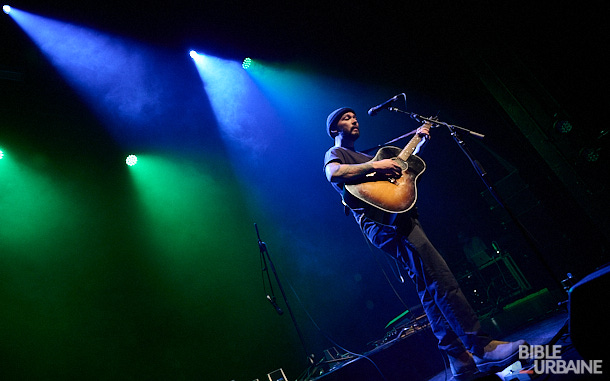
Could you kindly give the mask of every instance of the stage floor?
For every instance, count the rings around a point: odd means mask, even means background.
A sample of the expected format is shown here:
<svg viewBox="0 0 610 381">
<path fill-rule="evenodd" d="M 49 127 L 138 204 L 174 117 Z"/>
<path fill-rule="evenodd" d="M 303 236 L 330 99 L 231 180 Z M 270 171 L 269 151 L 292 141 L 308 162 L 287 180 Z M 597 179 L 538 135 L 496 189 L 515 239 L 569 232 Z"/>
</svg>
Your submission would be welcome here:
<svg viewBox="0 0 610 381">
<path fill-rule="evenodd" d="M 478 379 L 482 381 L 500 380 L 509 381 L 543 381 L 600 380 L 609 379 L 605 365 L 606 359 L 583 359 L 576 349 L 584 349 L 575 347 L 571 340 L 567 304 L 559 305 L 543 314 L 537 314 L 529 320 L 518 319 L 515 315 L 503 316 L 498 315 L 494 323 L 507 325 L 509 320 L 518 321 L 508 329 L 502 326 L 503 335 L 492 335 L 495 339 L 510 341 L 523 339 L 539 350 L 544 350 L 547 357 L 545 361 L 537 360 L 515 367 L 513 373 L 494 374 Z M 428 327 L 404 338 L 393 340 L 367 353 L 366 359 L 360 358 L 342 363 L 332 370 L 315 377 L 316 372 L 309 373 L 312 377 L 299 378 L 299 380 L 316 381 L 444 381 L 452 379 L 451 371 L 438 350 L 435 338 Z M 601 363 L 601 374 L 592 374 L 591 369 L 594 360 Z M 600 353 L 598 347 L 591 345 L 584 348 L 586 353 Z M 603 328 L 589 327 L 598 330 Z M 601 331 L 598 336 L 604 336 Z"/>
<path fill-rule="evenodd" d="M 583 360 L 573 345 L 569 334 L 568 323 L 568 313 L 563 311 L 557 311 L 539 318 L 517 329 L 513 332 L 506 336 L 497 338 L 501 340 L 512 341 L 523 339 L 527 340 L 529 344 L 545 346 L 548 345 L 555 345 L 560 346 L 561 352 L 561 359 L 567 362 L 578 362 Z M 519 380 L 553 381 L 574 380 L 595 380 L 608 379 L 608 375 L 610 371 L 605 369 L 604 364 L 602 364 L 602 375 L 580 374 L 570 371 L 565 374 L 560 374 L 556 372 L 550 372 L 530 374 L 519 374 Z M 448 369 L 440 373 L 429 379 L 429 381 L 443 381 L 451 379 L 451 371 Z M 501 380 L 502 378 L 495 375 L 487 377 L 481 378 L 482 381 L 489 380 Z M 512 376 L 506 376 L 507 381 Z"/>
</svg>

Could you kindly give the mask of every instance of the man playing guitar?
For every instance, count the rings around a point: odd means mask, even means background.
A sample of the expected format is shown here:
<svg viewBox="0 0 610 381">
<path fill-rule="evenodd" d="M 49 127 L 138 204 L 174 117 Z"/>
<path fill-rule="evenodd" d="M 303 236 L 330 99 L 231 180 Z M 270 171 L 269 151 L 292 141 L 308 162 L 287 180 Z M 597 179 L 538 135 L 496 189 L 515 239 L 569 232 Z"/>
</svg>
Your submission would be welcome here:
<svg viewBox="0 0 610 381">
<path fill-rule="evenodd" d="M 420 126 L 405 149 L 390 149 L 397 157 L 389 157 L 388 150 L 382 148 L 375 157 L 356 151 L 355 143 L 360 135 L 360 126 L 353 108 L 343 107 L 334 111 L 327 117 L 326 130 L 335 143 L 325 154 L 324 169 L 327 179 L 343 197 L 364 234 L 374 245 L 397 260 L 403 266 L 414 283 L 432 330 L 438 341 L 439 348 L 447 354 L 455 380 L 471 380 L 493 372 L 499 372 L 517 360 L 519 345 L 526 345 L 525 341 L 507 342 L 494 340 L 481 330 L 481 324 L 475 312 L 467 301 L 446 262 L 428 239 L 419 222 L 414 204 L 416 200 L 416 182 L 419 175 L 425 168 L 424 162 L 415 155 L 429 139 L 430 123 Z M 409 198 L 400 206 L 395 207 L 394 198 Z"/>
</svg>

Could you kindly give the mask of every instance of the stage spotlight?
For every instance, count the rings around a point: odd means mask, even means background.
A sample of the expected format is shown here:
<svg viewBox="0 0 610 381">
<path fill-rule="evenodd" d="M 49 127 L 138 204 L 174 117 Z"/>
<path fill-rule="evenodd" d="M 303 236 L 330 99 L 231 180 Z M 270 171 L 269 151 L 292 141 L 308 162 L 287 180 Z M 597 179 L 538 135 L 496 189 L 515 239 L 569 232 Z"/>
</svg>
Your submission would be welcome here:
<svg viewBox="0 0 610 381">
<path fill-rule="evenodd" d="M 126 164 L 129 166 L 134 166 L 137 162 L 138 160 L 136 155 L 130 154 L 132 155 L 128 155 L 126 159 Z"/>
<path fill-rule="evenodd" d="M 4 155 L 3 151 L 1 149 L 0 151 L 0 160 L 3 159 Z"/>
<path fill-rule="evenodd" d="M 580 154 L 582 158 L 588 162 L 596 162 L 600 157 L 601 148 L 597 147 L 598 148 L 585 148 L 581 149 Z"/>
<path fill-rule="evenodd" d="M 553 126 L 555 130 L 559 133 L 564 134 L 569 133 L 573 128 L 572 124 L 567 120 L 556 120 Z"/>
<path fill-rule="evenodd" d="M 252 59 L 248 57 L 244 59 L 242 63 L 242 67 L 247 70 L 251 65 L 252 63 Z"/>
<path fill-rule="evenodd" d="M 198 51 L 192 50 L 189 53 L 189 55 L 197 65 L 199 65 L 203 63 L 204 59 L 204 55 L 197 52 Z"/>
<path fill-rule="evenodd" d="M 2 9 L 3 9 L 4 13 L 8 15 L 9 13 L 10 15 L 11 7 L 8 5 L 4 5 Z"/>
</svg>

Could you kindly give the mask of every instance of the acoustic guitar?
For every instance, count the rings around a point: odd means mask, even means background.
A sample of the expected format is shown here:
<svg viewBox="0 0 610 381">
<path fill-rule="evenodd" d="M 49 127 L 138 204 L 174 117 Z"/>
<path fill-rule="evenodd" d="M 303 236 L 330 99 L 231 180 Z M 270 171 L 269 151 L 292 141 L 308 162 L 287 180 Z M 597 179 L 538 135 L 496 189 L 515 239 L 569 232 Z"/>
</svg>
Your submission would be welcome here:
<svg viewBox="0 0 610 381">
<path fill-rule="evenodd" d="M 387 225 L 395 225 L 398 217 L 413 208 L 417 199 L 417 181 L 420 175 L 425 171 L 426 165 L 422 159 L 413 153 L 423 138 L 416 133 L 403 149 L 391 146 L 381 147 L 370 162 L 386 159 L 393 159 L 402 167 L 402 175 L 398 178 L 389 180 L 385 177 L 381 178 L 378 174 L 374 173 L 367 175 L 366 179 L 357 183 L 346 184 L 343 196 L 345 204 L 351 208 L 364 208 L 364 215 L 375 221 Z"/>
</svg>

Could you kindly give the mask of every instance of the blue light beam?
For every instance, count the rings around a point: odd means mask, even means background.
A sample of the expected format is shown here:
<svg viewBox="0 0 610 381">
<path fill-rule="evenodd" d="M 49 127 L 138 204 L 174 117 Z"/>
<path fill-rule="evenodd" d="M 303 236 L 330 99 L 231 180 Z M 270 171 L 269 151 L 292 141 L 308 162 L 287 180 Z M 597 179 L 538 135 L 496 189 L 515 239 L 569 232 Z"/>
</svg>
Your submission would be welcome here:
<svg viewBox="0 0 610 381">
<path fill-rule="evenodd" d="M 163 126 L 169 117 L 162 118 L 175 103 L 171 96 L 171 85 L 168 79 L 159 74 L 158 57 L 150 50 L 141 45 L 123 38 L 105 34 L 95 30 L 46 18 L 13 8 L 10 15 L 40 49 L 62 76 L 100 118 L 107 127 L 114 127 L 113 132 L 117 138 L 123 138 L 137 130 L 149 129 L 153 126 Z M 172 72 L 167 67 L 166 72 Z"/>
<path fill-rule="evenodd" d="M 204 88 L 216 117 L 217 123 L 226 142 L 232 146 L 238 143 L 240 147 L 255 154 L 265 151 L 272 144 L 279 143 L 275 139 L 281 134 L 282 130 L 275 111 L 261 92 L 242 67 L 242 63 L 205 55 L 191 53 L 199 74 L 203 82 Z"/>
</svg>

